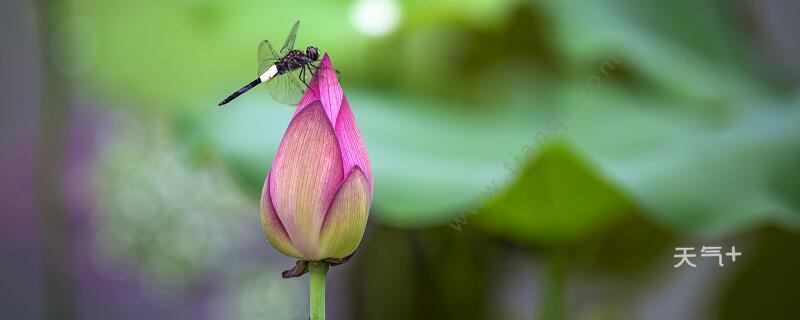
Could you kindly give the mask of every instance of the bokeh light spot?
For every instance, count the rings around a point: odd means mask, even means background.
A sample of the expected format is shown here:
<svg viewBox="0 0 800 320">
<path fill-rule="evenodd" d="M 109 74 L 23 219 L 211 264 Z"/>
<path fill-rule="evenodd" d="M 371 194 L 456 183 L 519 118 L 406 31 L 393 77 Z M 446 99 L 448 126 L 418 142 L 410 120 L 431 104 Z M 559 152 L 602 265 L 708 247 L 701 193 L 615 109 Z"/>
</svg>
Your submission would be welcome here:
<svg viewBox="0 0 800 320">
<path fill-rule="evenodd" d="M 365 34 L 375 36 L 385 35 L 396 29 L 400 19 L 400 9 L 395 0 L 357 0 L 351 9 L 350 16 L 351 22 L 358 31 Z"/>
</svg>

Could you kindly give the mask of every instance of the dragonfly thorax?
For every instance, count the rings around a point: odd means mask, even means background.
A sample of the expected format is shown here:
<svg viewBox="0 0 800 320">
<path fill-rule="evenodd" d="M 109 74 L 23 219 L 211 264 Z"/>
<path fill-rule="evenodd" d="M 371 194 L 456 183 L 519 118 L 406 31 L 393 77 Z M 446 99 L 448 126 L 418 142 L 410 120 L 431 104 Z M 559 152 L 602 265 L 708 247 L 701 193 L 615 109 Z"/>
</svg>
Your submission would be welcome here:
<svg viewBox="0 0 800 320">
<path fill-rule="evenodd" d="M 314 61 L 304 53 L 298 50 L 291 50 L 285 54 L 279 61 L 275 63 L 279 74 L 283 74 L 283 73 L 304 67 L 308 63 Z"/>
</svg>

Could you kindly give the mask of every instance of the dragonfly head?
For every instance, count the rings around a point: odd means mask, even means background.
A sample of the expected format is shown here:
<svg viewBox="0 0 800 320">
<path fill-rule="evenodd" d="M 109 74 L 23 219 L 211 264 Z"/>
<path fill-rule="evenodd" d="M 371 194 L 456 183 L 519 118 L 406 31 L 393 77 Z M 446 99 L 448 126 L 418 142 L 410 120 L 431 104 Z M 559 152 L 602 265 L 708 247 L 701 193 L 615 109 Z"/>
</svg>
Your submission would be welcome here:
<svg viewBox="0 0 800 320">
<path fill-rule="evenodd" d="M 308 46 L 306 50 L 306 53 L 307 57 L 308 57 L 314 61 L 317 61 L 319 58 L 319 51 L 316 47 L 312 46 Z"/>
</svg>

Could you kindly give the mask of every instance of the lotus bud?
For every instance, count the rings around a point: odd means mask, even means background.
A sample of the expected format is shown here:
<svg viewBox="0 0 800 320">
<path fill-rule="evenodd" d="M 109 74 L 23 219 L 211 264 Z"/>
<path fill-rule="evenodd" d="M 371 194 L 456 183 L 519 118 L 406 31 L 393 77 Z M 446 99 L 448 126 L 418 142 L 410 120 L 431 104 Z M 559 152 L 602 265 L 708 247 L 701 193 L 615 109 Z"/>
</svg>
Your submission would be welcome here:
<svg viewBox="0 0 800 320">
<path fill-rule="evenodd" d="M 346 261 L 358 247 L 364 232 L 372 200 L 373 184 L 369 158 L 354 116 L 337 78 L 327 53 L 321 61 L 285 132 L 262 190 L 261 205 L 261 218 L 263 229 L 270 244 L 282 253 L 300 259 L 294 269 L 283 272 L 285 277 L 299 276 L 307 271 L 308 262 L 321 261 L 337 264 Z"/>
</svg>

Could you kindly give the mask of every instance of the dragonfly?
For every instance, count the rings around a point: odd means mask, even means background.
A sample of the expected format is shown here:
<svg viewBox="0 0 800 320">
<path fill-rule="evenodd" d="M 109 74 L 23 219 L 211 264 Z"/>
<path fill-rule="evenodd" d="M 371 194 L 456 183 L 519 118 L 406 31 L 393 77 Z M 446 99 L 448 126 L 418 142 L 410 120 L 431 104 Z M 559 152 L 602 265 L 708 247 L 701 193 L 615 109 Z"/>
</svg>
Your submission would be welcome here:
<svg viewBox="0 0 800 320">
<path fill-rule="evenodd" d="M 296 105 L 302 97 L 314 72 L 318 67 L 315 63 L 320 59 L 319 49 L 313 46 L 308 46 L 304 52 L 294 49 L 295 42 L 300 22 L 296 20 L 283 46 L 279 51 L 275 51 L 271 43 L 267 39 L 261 42 L 258 49 L 258 77 L 240 89 L 234 92 L 220 102 L 217 106 L 223 106 L 261 83 L 265 83 L 266 90 L 273 99 L 281 103 L 292 105 Z"/>
</svg>

